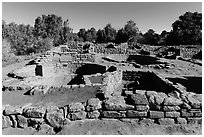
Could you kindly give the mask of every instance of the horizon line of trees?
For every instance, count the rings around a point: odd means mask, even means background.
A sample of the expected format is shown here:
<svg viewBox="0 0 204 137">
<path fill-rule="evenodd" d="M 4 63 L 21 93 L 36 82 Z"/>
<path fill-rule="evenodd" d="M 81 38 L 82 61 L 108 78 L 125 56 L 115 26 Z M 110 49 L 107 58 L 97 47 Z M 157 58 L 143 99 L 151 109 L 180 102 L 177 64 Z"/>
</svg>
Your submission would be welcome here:
<svg viewBox="0 0 204 137">
<path fill-rule="evenodd" d="M 64 21 L 62 18 L 53 14 L 49 15 L 44 15 L 36 18 L 34 26 L 19 24 L 19 25 L 13 22 L 8 24 L 2 19 L 2 40 L 8 40 L 11 44 L 11 51 L 17 55 L 26 55 L 32 53 L 36 53 L 43 52 L 48 50 L 52 47 L 67 43 L 67 42 L 72 41 L 87 42 L 85 41 L 96 43 L 104 43 L 111 42 L 119 44 L 124 42 L 137 43 L 152 45 L 202 45 L 202 13 L 194 12 L 187 12 L 180 16 L 172 25 L 172 29 L 169 33 L 164 29 L 161 34 L 157 34 L 153 29 L 149 29 L 146 33 L 143 34 L 136 25 L 136 24 L 133 20 L 129 20 L 123 27 L 117 30 L 109 23 L 103 28 L 97 30 L 93 27 L 87 30 L 84 28 L 79 29 L 79 33 L 73 33 L 73 29 L 69 25 L 69 21 L 68 19 Z"/>
</svg>

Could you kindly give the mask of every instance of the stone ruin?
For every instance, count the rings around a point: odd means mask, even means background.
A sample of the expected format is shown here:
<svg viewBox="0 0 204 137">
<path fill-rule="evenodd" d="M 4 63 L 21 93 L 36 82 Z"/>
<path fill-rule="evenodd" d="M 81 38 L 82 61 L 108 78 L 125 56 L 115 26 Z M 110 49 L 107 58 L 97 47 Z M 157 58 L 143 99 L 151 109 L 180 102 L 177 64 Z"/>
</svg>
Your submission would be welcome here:
<svg viewBox="0 0 204 137">
<path fill-rule="evenodd" d="M 41 94 L 51 94 L 62 89 L 66 92 L 71 88 L 83 88 L 86 86 L 92 87 L 97 86 L 97 92 L 95 97 L 83 102 L 77 102 L 58 107 L 56 106 L 44 106 L 32 104 L 27 104 L 20 106 L 3 105 L 2 110 L 2 128 L 12 127 L 19 128 L 32 127 L 38 130 L 44 127 L 50 128 L 50 130 L 54 133 L 61 130 L 64 125 L 76 120 L 93 119 L 117 119 L 123 121 L 133 121 L 138 123 L 149 124 L 157 123 L 162 125 L 181 124 L 202 124 L 202 92 L 197 92 L 189 91 L 168 79 L 164 78 L 158 74 L 150 71 L 139 71 L 121 70 L 113 66 L 105 66 L 94 63 L 92 54 L 88 53 L 83 54 L 73 53 L 62 54 L 66 56 L 63 63 L 63 61 L 61 53 L 52 52 L 42 58 L 38 59 L 31 63 L 21 70 L 12 75 L 15 78 L 21 79 L 17 74 L 21 74 L 23 80 L 24 76 L 27 79 L 37 77 L 42 80 L 36 84 L 30 83 L 33 87 L 29 87 L 27 83 L 19 83 L 12 87 L 4 85 L 2 90 L 28 90 L 30 95 Z M 57 81 L 51 82 L 53 78 L 59 77 L 63 76 L 67 78 L 66 83 L 61 83 L 58 85 L 52 85 Z M 48 81 L 52 84 L 48 86 L 42 86 L 43 81 Z M 68 73 L 65 72 L 72 72 L 72 76 Z M 25 71 L 29 69 L 30 71 Z"/>
<path fill-rule="evenodd" d="M 87 101 L 68 104 L 60 107 L 54 106 L 44 107 L 46 106 L 38 106 L 31 104 L 26 104 L 22 106 L 15 106 L 5 105 L 2 109 L 3 116 L 2 117 L 2 128 L 12 127 L 21 128 L 29 127 L 30 126 L 38 130 L 42 127 L 47 126 L 53 131 L 60 130 L 65 125 L 72 121 L 88 119 L 117 119 L 123 121 L 132 121 L 145 124 L 151 124 L 156 123 L 161 125 L 184 124 L 202 124 L 202 94 L 198 94 L 191 92 L 180 91 L 173 83 L 152 72 L 132 71 L 123 71 L 117 70 L 112 72 L 106 72 L 99 75 L 104 77 L 101 83 L 89 83 L 76 85 L 66 85 L 62 87 L 53 87 L 48 90 L 55 90 L 55 92 L 59 91 L 59 88 L 64 88 L 65 91 L 71 88 L 77 88 L 87 86 L 96 86 L 100 85 L 95 98 L 88 99 Z M 100 74 L 95 74 L 93 76 L 97 76 Z M 117 88 L 122 85 L 121 89 Z M 87 79 L 91 76 L 87 75 Z"/>
</svg>

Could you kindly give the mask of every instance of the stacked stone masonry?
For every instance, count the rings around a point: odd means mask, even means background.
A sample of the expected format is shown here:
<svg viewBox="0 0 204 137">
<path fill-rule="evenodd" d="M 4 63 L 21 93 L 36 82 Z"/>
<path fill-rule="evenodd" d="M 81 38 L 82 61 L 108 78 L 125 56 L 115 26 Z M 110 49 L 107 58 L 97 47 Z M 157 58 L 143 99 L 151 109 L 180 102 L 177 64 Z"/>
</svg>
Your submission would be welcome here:
<svg viewBox="0 0 204 137">
<path fill-rule="evenodd" d="M 150 122 L 159 124 L 163 125 L 176 124 L 202 124 L 202 102 L 198 101 L 201 95 L 192 96 L 186 97 L 189 98 L 187 102 L 181 98 L 179 99 L 172 96 L 168 96 L 163 93 L 156 92 L 152 91 L 141 91 L 124 96 L 118 95 L 112 96 L 107 99 L 101 101 L 97 98 L 92 98 L 84 102 L 72 103 L 62 107 L 51 106 L 47 107 L 43 106 L 38 106 L 30 104 L 26 104 L 22 106 L 3 105 L 2 110 L 2 128 L 12 127 L 23 128 L 31 126 L 36 129 L 45 124 L 47 124 L 54 128 L 59 128 L 68 122 L 76 120 L 91 119 L 100 119 L 107 118 L 125 120 L 131 119 L 140 122 Z"/>
</svg>

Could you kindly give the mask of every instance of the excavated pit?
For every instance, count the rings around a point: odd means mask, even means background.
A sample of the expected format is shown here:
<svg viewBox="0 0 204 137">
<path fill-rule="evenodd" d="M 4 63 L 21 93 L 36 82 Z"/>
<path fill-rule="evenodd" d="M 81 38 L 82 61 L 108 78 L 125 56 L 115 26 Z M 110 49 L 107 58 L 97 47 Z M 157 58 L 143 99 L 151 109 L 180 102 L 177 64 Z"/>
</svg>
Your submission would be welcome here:
<svg viewBox="0 0 204 137">
<path fill-rule="evenodd" d="M 175 90 L 174 87 L 168 84 L 160 78 L 154 73 L 150 72 L 138 72 L 133 75 L 135 76 L 130 79 L 124 78 L 122 79 L 125 80 L 124 88 L 129 91 L 141 90 L 152 91 L 160 92 L 169 93 Z"/>
</svg>

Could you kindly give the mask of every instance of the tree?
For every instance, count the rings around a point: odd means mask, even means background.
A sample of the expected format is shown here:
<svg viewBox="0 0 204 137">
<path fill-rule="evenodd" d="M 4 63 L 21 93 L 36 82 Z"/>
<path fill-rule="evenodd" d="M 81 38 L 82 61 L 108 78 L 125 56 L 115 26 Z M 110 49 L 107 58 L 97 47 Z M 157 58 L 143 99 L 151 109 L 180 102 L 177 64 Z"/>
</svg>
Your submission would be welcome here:
<svg viewBox="0 0 204 137">
<path fill-rule="evenodd" d="M 185 14 L 180 16 L 178 20 L 175 21 L 172 25 L 173 29 L 171 33 L 170 31 L 169 41 L 170 43 L 175 44 L 181 44 L 185 45 L 190 44 L 202 44 L 202 14 L 197 12 L 191 13 L 193 12 L 186 12 Z"/>
<path fill-rule="evenodd" d="M 43 38 L 47 38 L 47 37 L 51 39 L 53 39 L 54 45 L 56 46 L 63 43 L 62 37 L 61 38 L 60 35 L 61 32 L 61 37 L 62 35 L 62 31 L 63 27 L 67 27 L 66 25 L 68 24 L 68 20 L 64 22 L 64 25 L 63 22 L 62 18 L 57 16 L 53 14 L 50 15 L 42 15 L 42 17 L 39 17 L 35 19 L 35 23 L 34 28 L 35 28 L 34 33 L 37 38 L 41 37 Z"/>
<path fill-rule="evenodd" d="M 159 34 L 159 39 L 158 44 L 161 45 L 166 45 L 167 43 L 167 38 L 169 34 L 170 33 L 165 30 L 164 29 L 160 35 Z"/>
<path fill-rule="evenodd" d="M 136 24 L 133 20 L 129 20 L 125 26 L 124 25 L 124 30 L 125 30 L 128 36 L 128 39 L 132 38 L 131 39 L 133 38 L 131 37 L 135 37 L 137 40 L 139 38 L 139 34 L 140 32 L 137 26 L 136 25 Z"/>
<path fill-rule="evenodd" d="M 105 43 L 106 41 L 106 36 L 104 35 L 106 35 L 104 30 L 99 29 L 97 32 L 96 36 L 97 34 L 97 37 L 96 42 L 99 43 Z"/>
<path fill-rule="evenodd" d="M 153 29 L 149 29 L 144 35 L 144 44 L 154 45 L 158 45 L 159 37 L 160 36 L 156 33 L 155 32 Z"/>
<path fill-rule="evenodd" d="M 105 35 L 105 42 L 114 42 L 115 41 L 116 31 L 112 26 L 110 23 L 108 24 L 104 27 Z"/>
<path fill-rule="evenodd" d="M 122 28 L 118 30 L 116 37 L 115 42 L 119 44 L 120 43 L 127 42 L 129 38 L 128 33 L 123 29 L 125 28 Z"/>
<path fill-rule="evenodd" d="M 86 32 L 85 28 L 81 28 L 78 33 L 78 37 L 83 39 L 84 42 L 86 38 Z"/>
</svg>

